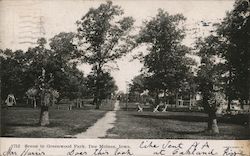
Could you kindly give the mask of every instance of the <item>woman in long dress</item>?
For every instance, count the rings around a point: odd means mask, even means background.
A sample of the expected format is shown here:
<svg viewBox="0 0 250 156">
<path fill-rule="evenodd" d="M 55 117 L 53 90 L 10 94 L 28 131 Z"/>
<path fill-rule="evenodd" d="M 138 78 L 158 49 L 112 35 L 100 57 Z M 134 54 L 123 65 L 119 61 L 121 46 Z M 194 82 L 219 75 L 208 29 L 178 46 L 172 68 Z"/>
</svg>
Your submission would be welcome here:
<svg viewBox="0 0 250 156">
<path fill-rule="evenodd" d="M 11 106 L 16 105 L 16 101 L 14 95 L 13 94 L 9 94 L 5 102 L 8 108 L 9 107 L 13 107 Z"/>
</svg>

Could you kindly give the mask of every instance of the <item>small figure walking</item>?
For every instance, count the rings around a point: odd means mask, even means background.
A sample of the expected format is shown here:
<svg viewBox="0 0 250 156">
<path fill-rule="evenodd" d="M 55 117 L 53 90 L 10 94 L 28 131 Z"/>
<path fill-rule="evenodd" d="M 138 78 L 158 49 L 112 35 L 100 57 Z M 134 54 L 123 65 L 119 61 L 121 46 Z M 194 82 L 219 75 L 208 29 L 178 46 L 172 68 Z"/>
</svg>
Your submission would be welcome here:
<svg viewBox="0 0 250 156">
<path fill-rule="evenodd" d="M 11 106 L 16 105 L 16 101 L 14 95 L 13 94 L 9 94 L 6 100 L 5 99 L 6 106 L 7 104 L 7 110 L 9 107 L 13 107 Z"/>
</svg>

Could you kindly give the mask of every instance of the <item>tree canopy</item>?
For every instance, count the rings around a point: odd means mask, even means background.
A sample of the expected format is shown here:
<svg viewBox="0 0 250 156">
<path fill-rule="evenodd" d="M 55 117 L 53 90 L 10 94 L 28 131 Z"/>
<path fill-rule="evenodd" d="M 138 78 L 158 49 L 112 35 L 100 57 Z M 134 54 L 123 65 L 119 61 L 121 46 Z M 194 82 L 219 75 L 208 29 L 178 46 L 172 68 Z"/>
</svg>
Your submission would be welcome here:
<svg viewBox="0 0 250 156">
<path fill-rule="evenodd" d="M 91 8 L 77 23 L 77 36 L 79 41 L 79 45 L 82 52 L 82 60 L 92 65 L 92 69 L 95 79 L 94 83 L 95 88 L 94 101 L 97 109 L 99 108 L 101 97 L 100 99 L 102 89 L 101 78 L 105 72 L 105 68 L 110 66 L 107 64 L 110 63 L 115 62 L 116 59 L 120 58 L 130 51 L 132 45 L 127 43 L 131 42 L 129 35 L 129 33 L 132 28 L 134 21 L 133 17 L 121 17 L 124 13 L 122 9 L 118 5 L 113 5 L 111 1 L 106 2 L 108 3 L 102 4 L 97 8 Z"/>
<path fill-rule="evenodd" d="M 184 82 L 187 81 L 187 76 L 191 72 L 190 68 L 194 61 L 190 58 L 187 57 L 187 55 L 190 51 L 190 49 L 181 43 L 185 35 L 185 31 L 182 24 L 185 20 L 184 16 L 180 14 L 172 15 L 160 9 L 157 15 L 150 20 L 146 21 L 139 34 L 137 41 L 138 44 L 147 43 L 149 52 L 144 56 L 143 60 L 144 66 L 148 74 L 147 82 L 151 88 L 159 91 L 161 90 L 165 92 L 174 93 L 178 92 Z"/>
</svg>

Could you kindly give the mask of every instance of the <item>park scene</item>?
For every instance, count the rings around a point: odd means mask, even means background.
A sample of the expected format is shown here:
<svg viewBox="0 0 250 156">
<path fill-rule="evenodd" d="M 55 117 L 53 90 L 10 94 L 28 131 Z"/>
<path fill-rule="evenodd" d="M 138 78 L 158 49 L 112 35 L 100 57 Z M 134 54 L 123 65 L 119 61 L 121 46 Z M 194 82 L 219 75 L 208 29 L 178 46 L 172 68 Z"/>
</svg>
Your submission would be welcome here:
<svg viewBox="0 0 250 156">
<path fill-rule="evenodd" d="M 1 137 L 38 138 L 81 138 L 90 139 L 94 138 L 125 139 L 224 139 L 229 140 L 236 139 L 243 140 L 250 139 L 250 34 L 250 4 L 249 0 L 214 1 L 109 1 L 8 1 L 2 0 L 0 4 L 0 12 L 4 14 L 0 28 L 1 35 L 0 50 L 0 71 Z"/>
</svg>

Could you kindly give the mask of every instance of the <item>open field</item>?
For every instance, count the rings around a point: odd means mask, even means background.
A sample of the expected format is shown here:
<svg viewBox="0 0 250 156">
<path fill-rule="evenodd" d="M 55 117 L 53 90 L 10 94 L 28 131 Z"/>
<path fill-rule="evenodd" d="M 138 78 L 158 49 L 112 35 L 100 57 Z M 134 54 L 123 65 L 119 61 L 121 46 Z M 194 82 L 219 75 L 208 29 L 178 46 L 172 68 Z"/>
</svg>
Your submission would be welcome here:
<svg viewBox="0 0 250 156">
<path fill-rule="evenodd" d="M 164 113 L 160 112 L 156 113 L 150 112 L 141 112 L 139 113 L 135 111 L 117 111 L 117 120 L 113 129 L 109 130 L 109 135 L 108 133 L 107 138 L 135 139 L 168 139 L 183 139 L 181 138 L 190 139 L 250 139 L 250 131 L 245 126 L 238 123 L 231 123 L 231 121 L 224 118 L 220 118 L 218 124 L 220 130 L 220 134 L 216 136 L 212 136 L 204 131 L 207 126 L 206 120 L 207 120 L 206 114 L 202 113 L 194 112 L 166 112 Z"/>
<path fill-rule="evenodd" d="M 70 136 L 85 131 L 89 127 L 93 125 L 96 121 L 104 116 L 107 111 L 113 110 L 114 106 L 114 100 L 104 100 L 101 106 L 100 105 L 100 110 L 96 110 L 94 105 L 87 104 L 83 108 L 79 109 L 74 109 L 70 111 L 66 109 L 59 110 L 55 109 L 58 107 L 50 108 L 49 112 L 50 118 L 50 125 L 45 127 L 38 126 L 40 111 L 39 107 L 38 109 L 19 107 L 13 107 L 9 109 L 5 108 L 1 110 L 1 136 L 14 137 L 31 137 L 40 138 L 38 137 L 47 138 L 59 138 L 64 137 L 68 135 Z"/>
<path fill-rule="evenodd" d="M 112 129 L 109 129 L 106 138 L 133 139 L 189 139 L 250 139 L 250 132 L 248 128 L 246 128 L 244 116 L 236 116 L 233 118 L 219 116 L 218 120 L 218 125 L 220 130 L 220 134 L 216 136 L 213 136 L 204 131 L 207 126 L 207 115 L 200 112 L 162 112 L 154 113 L 150 111 L 139 112 L 135 111 L 124 111 L 122 108 L 120 111 L 116 111 L 116 116 L 117 118 Z M 1 124 L 2 136 L 11 137 L 41 137 L 60 138 L 77 134 L 85 131 L 89 127 L 93 125 L 97 120 L 103 117 L 106 112 L 113 109 L 114 105 L 114 101 L 106 101 L 107 103 L 102 105 L 99 110 L 95 110 L 93 105 L 86 105 L 83 109 L 63 110 L 59 110 L 52 108 L 49 110 L 50 114 L 50 125 L 46 127 L 41 127 L 38 125 L 40 110 L 31 108 L 13 107 L 9 109 L 2 109 L 1 114 Z M 121 102 L 121 107 L 123 108 L 123 104 Z"/>
<path fill-rule="evenodd" d="M 106 111 L 102 110 L 70 110 L 72 111 L 64 110 L 50 110 L 50 125 L 46 127 L 41 127 L 38 125 L 39 119 L 40 110 L 38 109 L 16 108 L 6 110 L 2 110 L 1 117 L 1 124 L 2 136 L 15 137 L 47 137 L 54 138 L 63 137 L 66 135 L 73 135 L 85 131 L 89 127 L 95 123 L 99 118 L 103 117 Z"/>
</svg>

